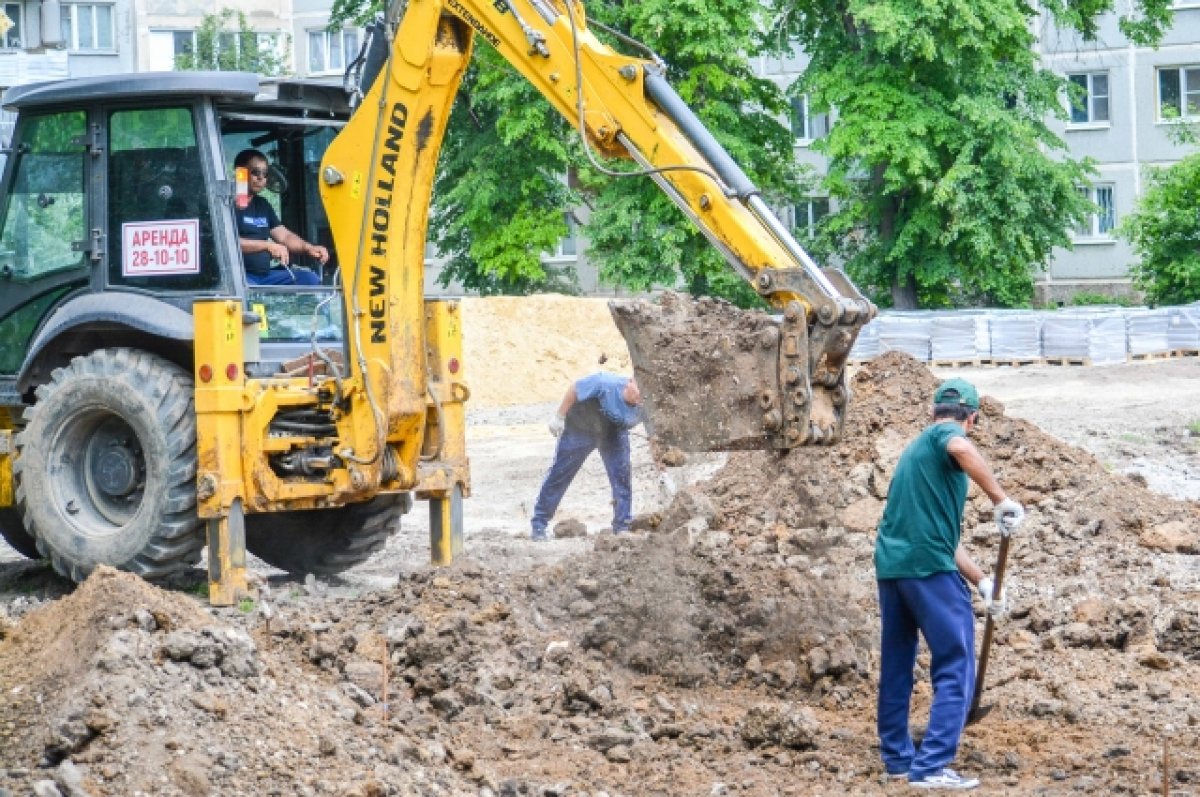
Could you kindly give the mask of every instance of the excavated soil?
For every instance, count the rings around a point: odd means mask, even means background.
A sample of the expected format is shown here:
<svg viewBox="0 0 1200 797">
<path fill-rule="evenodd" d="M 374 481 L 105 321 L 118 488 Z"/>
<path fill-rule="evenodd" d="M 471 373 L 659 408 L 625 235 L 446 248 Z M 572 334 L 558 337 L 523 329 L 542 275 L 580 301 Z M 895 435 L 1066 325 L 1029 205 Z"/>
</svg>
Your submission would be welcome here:
<svg viewBox="0 0 1200 797">
<path fill-rule="evenodd" d="M 773 414 L 775 431 L 783 425 L 783 409 L 776 404 L 781 326 L 763 311 L 743 311 L 728 303 L 710 299 L 695 300 L 670 292 L 653 301 L 639 300 L 612 304 L 613 319 L 625 337 L 643 394 L 648 428 L 661 446 L 689 451 L 722 451 L 766 448 L 770 439 L 764 430 L 764 415 Z"/>
<path fill-rule="evenodd" d="M 873 735 L 878 618 L 871 561 L 873 531 L 897 455 L 925 423 L 935 376 L 913 359 L 890 353 L 856 372 L 845 438 L 837 447 L 733 454 L 711 479 L 679 490 L 669 504 L 638 517 L 638 534 L 600 535 L 520 548 L 529 566 L 511 567 L 512 546 L 438 570 L 409 564 L 399 579 L 355 597 L 319 581 L 292 582 L 275 575 L 257 602 L 211 610 L 195 595 L 103 568 L 72 593 L 57 599 L 38 564 L 20 565 L 31 594 L 5 597 L 0 618 L 0 791 L 82 795 L 824 795 L 905 793 L 907 787 L 884 780 Z M 1009 559 L 1014 613 L 999 627 L 984 702 L 995 710 L 964 736 L 958 765 L 985 780 L 981 794 L 1200 794 L 1200 508 L 1148 490 L 1144 479 L 1120 473 L 986 399 L 976 440 L 1006 486 L 1030 510 Z M 987 500 L 972 492 L 963 538 L 989 568 L 996 544 Z M 915 695 L 918 726 L 931 696 L 923 684 Z"/>
</svg>

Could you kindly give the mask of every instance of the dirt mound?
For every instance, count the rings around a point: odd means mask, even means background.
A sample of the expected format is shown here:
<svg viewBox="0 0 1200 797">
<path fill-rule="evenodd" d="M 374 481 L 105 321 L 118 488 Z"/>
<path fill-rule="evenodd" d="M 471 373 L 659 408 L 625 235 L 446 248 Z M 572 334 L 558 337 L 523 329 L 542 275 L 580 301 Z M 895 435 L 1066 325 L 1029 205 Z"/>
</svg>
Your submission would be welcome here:
<svg viewBox="0 0 1200 797">
<path fill-rule="evenodd" d="M 167 628 L 199 628 L 208 617 L 191 599 L 154 588 L 136 576 L 101 565 L 73 594 L 30 613 L 0 644 L 0 703 L 8 702 L 0 712 L 15 724 L 11 729 L 0 730 L 0 736 L 29 755 L 40 753 L 45 741 L 42 736 L 41 714 L 53 714 L 62 710 L 64 700 L 96 669 L 104 669 L 119 652 L 108 646 L 114 631 L 141 622 Z"/>
<path fill-rule="evenodd" d="M 1198 726 L 1196 664 L 1200 657 L 1199 595 L 1173 586 L 1191 583 L 1200 526 L 1200 509 L 1193 503 L 1173 500 L 1149 491 L 1136 479 L 1111 473 L 1097 459 L 1042 432 L 1026 421 L 1006 417 L 1002 404 L 984 396 L 981 423 L 973 437 L 1008 491 L 1028 508 L 1027 521 L 1015 538 L 1009 565 L 1015 609 L 998 636 L 992 689 L 1003 702 L 1007 720 L 991 720 L 996 737 L 1018 745 L 1028 739 L 1029 717 L 1052 717 L 1073 726 L 1091 722 L 1125 744 L 1140 734 L 1144 748 L 1152 743 L 1141 730 L 1150 717 L 1158 729 Z M 868 630 L 878 626 L 872 566 L 873 537 L 896 461 L 907 442 L 929 423 L 930 398 L 938 382 L 924 365 L 905 355 L 893 352 L 862 368 L 853 379 L 854 399 L 843 441 L 835 448 L 735 454 L 712 480 L 678 496 L 659 524 L 664 531 L 695 523 L 695 506 L 717 507 L 707 525 L 733 536 L 735 546 L 785 557 L 789 566 L 811 575 L 836 566 L 846 603 L 868 617 Z M 964 541 L 986 569 L 990 568 L 997 543 L 989 500 L 972 486 L 964 524 Z M 795 538 L 826 541 L 826 546 L 789 556 Z M 1124 693 L 1119 704 L 1111 699 L 1114 690 Z"/>
<path fill-rule="evenodd" d="M 674 686 L 729 685 L 756 680 L 786 689 L 811 688 L 820 678 L 846 676 L 851 680 L 866 672 L 870 642 L 861 632 L 865 617 L 850 600 L 851 593 L 833 573 L 810 573 L 777 566 L 783 563 L 763 556 L 772 545 L 764 540 L 738 546 L 730 535 L 696 527 L 677 534 L 623 544 L 610 538 L 600 538 L 592 555 L 536 579 L 546 615 L 566 626 L 576 626 L 579 645 L 597 651 L 636 672 L 658 676 Z M 802 535 L 789 536 L 782 544 L 795 552 L 826 548 L 826 542 Z"/>
<path fill-rule="evenodd" d="M 873 533 L 892 468 L 904 444 L 925 424 L 934 380 L 922 364 L 890 354 L 858 372 L 846 438 L 838 447 L 732 455 L 716 478 L 682 493 L 663 515 L 638 519 L 646 534 L 597 536 L 583 555 L 513 574 L 468 561 L 407 574 L 395 587 L 352 599 L 327 597 L 323 585 L 277 581 L 249 611 L 206 608 L 196 596 L 165 592 L 124 574 L 100 570 L 74 594 L 23 616 L 0 642 L 0 786 L 22 795 L 47 778 L 72 795 L 477 795 L 830 795 L 895 793 L 882 777 L 874 733 L 877 614 L 871 557 Z M 1160 791 L 1163 739 L 1172 743 L 1168 777 L 1178 795 L 1200 783 L 1200 617 L 1198 596 L 1178 587 L 1194 580 L 1198 508 L 1151 493 L 986 400 L 978 442 L 1030 517 L 1013 544 L 1014 612 L 997 633 L 986 700 L 998 708 L 964 738 L 959 760 L 1000 794 L 1150 793 Z M 989 502 L 974 495 L 966 522 L 968 543 L 985 563 L 995 549 Z M 928 708 L 930 691 L 921 685 L 915 698 L 918 715 Z"/>
<path fill-rule="evenodd" d="M 725 469 L 703 488 L 707 500 L 720 508 L 719 526 L 745 532 L 780 523 L 787 527 L 842 527 L 859 532 L 874 530 L 896 460 L 906 444 L 929 423 L 930 400 L 938 382 L 924 365 L 904 354 L 893 351 L 861 368 L 852 379 L 853 399 L 843 439 L 835 448 L 799 448 L 787 453 L 756 452 L 733 455 Z M 1044 433 L 1026 421 L 1005 416 L 1002 403 L 984 395 L 980 423 L 972 437 L 988 459 L 1004 487 L 1030 510 L 1020 538 L 1055 543 L 1089 537 L 1091 548 L 1128 543 L 1170 529 L 1173 522 L 1193 529 L 1200 519 L 1196 505 L 1172 500 L 1148 490 L 1135 479 L 1111 473 L 1093 456 Z M 972 485 L 964 525 L 964 537 L 982 542 L 993 538 L 990 501 Z"/>
<path fill-rule="evenodd" d="M 470 407 L 486 407 L 558 401 L 570 382 L 598 369 L 631 373 L 630 359 L 624 342 L 610 316 L 606 300 L 552 295 L 524 297 L 464 298 L 461 303 L 465 373 L 471 392 Z"/>
</svg>

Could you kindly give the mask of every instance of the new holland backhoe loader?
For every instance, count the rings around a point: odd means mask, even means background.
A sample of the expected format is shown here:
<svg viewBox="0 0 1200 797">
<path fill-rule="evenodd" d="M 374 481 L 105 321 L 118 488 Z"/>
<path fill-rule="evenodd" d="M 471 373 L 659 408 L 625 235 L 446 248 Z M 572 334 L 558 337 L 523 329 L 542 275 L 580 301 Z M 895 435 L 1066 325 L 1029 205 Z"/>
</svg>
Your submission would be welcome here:
<svg viewBox="0 0 1200 797">
<path fill-rule="evenodd" d="M 210 600 L 229 605 L 246 589 L 246 551 L 292 573 L 336 573 L 367 558 L 383 545 L 414 497 L 429 501 L 434 562 L 449 562 L 461 545 L 461 501 L 471 490 L 464 441 L 465 381 L 457 305 L 423 298 L 426 222 L 440 142 L 476 34 L 496 48 L 576 126 L 592 151 L 630 160 L 655 180 L 769 302 L 783 311 L 783 321 L 753 338 L 761 367 L 748 412 L 763 445 L 785 447 L 835 439 L 845 405 L 843 363 L 856 334 L 874 310 L 838 273 L 817 269 L 761 200 L 755 188 L 665 82 L 658 60 L 621 55 L 594 36 L 578 4 L 556 0 L 406 0 L 390 7 L 347 89 L 299 81 L 267 83 L 241 73 L 164 73 L 89 78 L 11 88 L 3 103 L 20 114 L 4 171 L 0 213 L 0 532 L 22 554 L 47 557 L 59 572 L 78 581 L 101 563 L 156 577 L 193 565 L 208 544 Z M 232 210 L 238 190 L 229 170 L 235 153 L 249 146 L 267 154 L 278 214 L 289 228 L 335 252 L 317 288 L 254 288 L 245 282 Z M 642 340 L 634 356 L 653 357 L 653 346 Z"/>
</svg>

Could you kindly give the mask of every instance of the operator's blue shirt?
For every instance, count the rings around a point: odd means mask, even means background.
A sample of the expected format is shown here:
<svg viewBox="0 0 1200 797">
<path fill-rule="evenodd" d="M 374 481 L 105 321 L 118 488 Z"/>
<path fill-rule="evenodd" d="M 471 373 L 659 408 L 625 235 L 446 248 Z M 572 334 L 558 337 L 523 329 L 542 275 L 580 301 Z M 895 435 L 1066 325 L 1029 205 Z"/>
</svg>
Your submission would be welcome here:
<svg viewBox="0 0 1200 797">
<path fill-rule="evenodd" d="M 270 241 L 270 231 L 282 223 L 269 202 L 260 195 L 253 195 L 246 208 L 235 211 L 239 238 L 251 240 Z M 263 250 L 256 252 L 243 254 L 243 262 L 245 270 L 249 274 L 264 277 L 270 273 L 272 258 L 268 251 Z"/>
<path fill-rule="evenodd" d="M 598 433 L 629 429 L 641 422 L 642 418 L 641 408 L 627 403 L 621 394 L 631 377 L 599 371 L 575 382 L 576 402 L 567 414 L 567 423 L 575 428 Z"/>
</svg>

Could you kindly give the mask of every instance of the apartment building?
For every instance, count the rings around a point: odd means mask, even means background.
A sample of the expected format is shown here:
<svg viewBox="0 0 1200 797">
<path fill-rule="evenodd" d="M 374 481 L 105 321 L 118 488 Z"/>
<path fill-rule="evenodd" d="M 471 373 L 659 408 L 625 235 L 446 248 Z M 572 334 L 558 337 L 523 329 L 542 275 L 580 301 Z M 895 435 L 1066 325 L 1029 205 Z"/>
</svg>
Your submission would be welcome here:
<svg viewBox="0 0 1200 797">
<path fill-rule="evenodd" d="M 1091 186 L 1081 187 L 1098 206 L 1099 211 L 1072 233 L 1074 250 L 1058 250 L 1040 287 L 1043 297 L 1059 301 L 1081 291 L 1129 290 L 1128 268 L 1137 259 L 1128 243 L 1113 236 L 1114 226 L 1133 209 L 1144 190 L 1147 170 L 1174 164 L 1194 149 L 1171 138 L 1172 127 L 1184 120 L 1200 118 L 1200 1 L 1174 2 L 1174 23 L 1157 49 L 1136 47 L 1119 32 L 1115 15 L 1104 18 L 1096 41 L 1084 42 L 1078 35 L 1055 28 L 1043 16 L 1038 47 L 1043 63 L 1078 86 L 1084 95 L 1081 102 L 1070 104 L 1067 122 L 1054 121 L 1053 127 L 1074 157 L 1090 157 L 1099 171 Z"/>
<path fill-rule="evenodd" d="M 1077 34 L 1056 28 L 1046 14 L 1037 21 L 1037 50 L 1043 64 L 1078 86 L 1083 98 L 1076 103 L 1063 96 L 1067 121 L 1051 120 L 1051 127 L 1063 140 L 1071 157 L 1092 159 L 1098 171 L 1091 185 L 1079 186 L 1099 208 L 1086 222 L 1070 232 L 1074 247 L 1055 249 L 1047 271 L 1038 275 L 1037 290 L 1039 302 L 1066 302 L 1081 292 L 1118 296 L 1131 294 L 1129 267 L 1137 258 L 1127 242 L 1114 235 L 1116 224 L 1131 211 L 1144 191 L 1146 170 L 1174 164 L 1193 150 L 1171 137 L 1172 128 L 1183 120 L 1200 121 L 1200 0 L 1175 0 L 1173 26 L 1158 48 L 1137 47 L 1119 32 L 1116 14 L 1104 17 L 1095 41 L 1085 41 Z M 792 126 L 797 159 L 823 174 L 828 163 L 811 145 L 828 132 L 830 119 L 810 113 L 805 97 L 793 102 Z M 786 87 L 802 73 L 808 61 L 801 52 L 787 57 L 755 59 L 758 73 Z M 816 196 L 788 211 L 802 241 L 804 228 L 829 211 L 829 200 Z"/>
<path fill-rule="evenodd" d="M 177 56 L 195 51 L 196 32 L 205 17 L 230 8 L 244 15 L 260 46 L 272 47 L 280 53 L 289 72 L 301 76 L 340 76 L 347 62 L 358 52 L 361 33 L 353 27 L 337 32 L 326 31 L 331 4 L 330 0 L 240 0 L 237 5 L 217 0 L 104 0 L 97 2 L 75 2 L 71 0 L 24 0 L 1 4 L 14 26 L 0 38 L 0 88 L 42 80 L 137 71 L 168 71 L 174 69 Z M 219 46 L 238 47 L 237 37 L 230 35 Z"/>
</svg>

